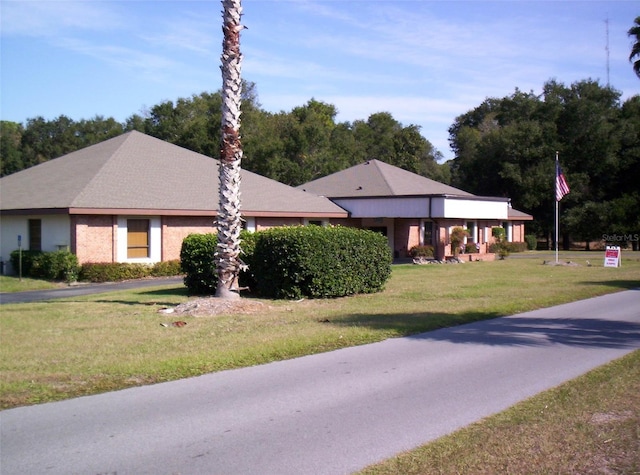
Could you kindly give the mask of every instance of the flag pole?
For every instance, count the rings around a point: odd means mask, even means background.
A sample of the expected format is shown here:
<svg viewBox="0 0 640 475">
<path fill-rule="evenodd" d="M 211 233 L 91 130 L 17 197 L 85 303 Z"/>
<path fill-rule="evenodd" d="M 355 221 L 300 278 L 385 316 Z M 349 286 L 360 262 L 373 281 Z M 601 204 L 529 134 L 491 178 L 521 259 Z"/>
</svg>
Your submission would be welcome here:
<svg viewBox="0 0 640 475">
<path fill-rule="evenodd" d="M 555 261 L 557 265 L 559 261 L 558 256 L 558 248 L 559 230 L 558 232 L 559 224 L 559 202 L 556 194 L 555 205 Z M 555 162 L 555 169 L 554 188 L 557 187 L 558 173 L 559 157 L 559 153 L 560 152 L 556 151 Z"/>
</svg>

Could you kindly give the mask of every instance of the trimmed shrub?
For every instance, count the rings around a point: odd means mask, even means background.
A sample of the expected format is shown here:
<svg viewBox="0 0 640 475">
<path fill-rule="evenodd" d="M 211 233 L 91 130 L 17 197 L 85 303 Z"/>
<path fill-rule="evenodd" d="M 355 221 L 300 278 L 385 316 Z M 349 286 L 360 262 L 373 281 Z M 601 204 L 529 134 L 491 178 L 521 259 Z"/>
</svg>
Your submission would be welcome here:
<svg viewBox="0 0 640 475">
<path fill-rule="evenodd" d="M 182 273 L 180 260 L 173 260 L 171 261 L 163 261 L 155 263 L 152 267 L 150 271 L 150 275 L 154 277 L 161 277 L 176 276 Z"/>
<path fill-rule="evenodd" d="M 214 294 L 217 286 L 217 274 L 215 266 L 214 257 L 217 245 L 217 235 L 213 233 L 205 234 L 190 234 L 183 240 L 180 255 L 180 263 L 182 272 L 185 274 L 184 283 L 190 293 L 202 295 L 206 294 L 210 295 Z"/>
<path fill-rule="evenodd" d="M 32 277 L 31 271 L 34 266 L 34 261 L 36 261 L 36 268 L 39 268 L 40 264 L 39 265 L 38 260 L 43 253 L 42 251 L 21 250 L 22 258 L 22 275 L 26 277 Z M 20 250 L 13 250 L 10 255 L 10 260 L 12 268 L 18 275 L 20 271 Z"/>
<path fill-rule="evenodd" d="M 434 257 L 434 247 L 430 245 L 419 245 L 411 248 L 409 253 L 412 258 L 423 257 Z"/>
<path fill-rule="evenodd" d="M 505 238 L 506 234 L 506 232 L 504 228 L 500 227 L 493 227 L 492 230 L 492 235 L 498 243 L 499 242 L 503 242 Z"/>
<path fill-rule="evenodd" d="M 489 248 L 489 252 L 496 253 L 502 258 L 507 257 L 511 253 L 524 252 L 527 248 L 527 243 L 523 242 L 500 242 L 496 243 L 492 243 Z"/>
<path fill-rule="evenodd" d="M 510 242 L 506 244 L 509 251 L 515 253 L 522 252 L 526 251 L 528 247 L 528 243 L 524 242 Z"/>
<path fill-rule="evenodd" d="M 86 263 L 82 265 L 79 275 L 79 280 L 98 283 L 109 282 L 114 282 L 126 280 L 138 279 L 151 276 L 152 265 L 133 263 L 116 263 L 110 262 L 108 263 Z"/>
<path fill-rule="evenodd" d="M 205 234 L 191 234 L 183 240 L 180 257 L 180 268 L 185 275 L 184 282 L 190 293 L 201 295 L 211 295 L 215 293 L 217 285 L 217 272 L 214 258 L 217 245 L 217 236 L 214 232 Z M 241 272 L 239 278 L 239 286 L 255 288 L 255 278 L 252 270 L 253 264 L 253 252 L 258 233 L 253 233 L 243 230 L 240 235 L 241 243 L 241 260 L 250 267 L 246 272 Z"/>
<path fill-rule="evenodd" d="M 155 277 L 176 276 L 181 274 L 180 261 L 174 260 L 172 261 L 158 262 L 153 264 L 133 263 L 85 263 L 80 269 L 79 276 L 79 280 L 98 283 L 109 282 L 114 282 L 144 278 L 149 277 Z"/>
<path fill-rule="evenodd" d="M 43 256 L 43 263 L 42 267 L 44 271 L 44 277 L 51 280 L 63 280 L 67 282 L 75 282 L 78 278 L 80 266 L 76 255 L 66 250 L 60 250 L 62 251 L 46 252 Z"/>
<path fill-rule="evenodd" d="M 68 282 L 72 282 L 77 280 L 80 267 L 78 263 L 77 256 L 70 252 L 65 250 L 48 252 L 36 251 L 26 251 L 22 250 L 22 276 L 52 280 L 62 280 Z M 13 269 L 19 272 L 20 259 L 19 250 L 11 252 L 11 261 Z"/>
<path fill-rule="evenodd" d="M 242 271 L 239 276 L 239 285 L 242 287 L 247 287 L 250 289 L 255 289 L 257 284 L 254 272 L 254 255 L 256 243 L 260 233 L 253 232 L 253 233 L 243 230 L 240 235 L 241 241 L 241 259 L 248 267 L 246 271 Z"/>
<path fill-rule="evenodd" d="M 475 243 L 467 243 L 465 246 L 465 253 L 467 254 L 478 253 L 478 248 L 477 248 Z"/>
<path fill-rule="evenodd" d="M 525 240 L 527 247 L 528 250 L 536 250 L 537 246 L 537 236 L 533 234 L 527 234 L 529 235 L 525 235 Z"/>
<path fill-rule="evenodd" d="M 392 255 L 385 237 L 376 232 L 344 227 L 298 226 L 295 227 L 274 228 L 258 233 L 253 257 L 254 275 L 256 279 L 257 290 L 260 295 L 273 298 L 296 299 L 303 297 L 316 298 L 330 298 L 362 293 L 370 293 L 382 290 L 391 273 Z"/>
</svg>

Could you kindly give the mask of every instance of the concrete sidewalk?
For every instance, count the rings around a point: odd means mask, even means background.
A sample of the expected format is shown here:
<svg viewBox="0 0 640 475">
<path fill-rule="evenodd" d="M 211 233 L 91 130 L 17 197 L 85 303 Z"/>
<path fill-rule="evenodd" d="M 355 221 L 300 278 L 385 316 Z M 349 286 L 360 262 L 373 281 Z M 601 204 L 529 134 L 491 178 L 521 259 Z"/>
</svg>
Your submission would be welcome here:
<svg viewBox="0 0 640 475">
<path fill-rule="evenodd" d="M 199 377 L 1 412 L 0 467 L 3 475 L 44 473 L 51 474 L 200 474 L 323 475 L 346 474 L 449 433 L 640 348 L 640 290 L 632 290 L 535 311 L 382 342 L 248 368 L 220 372 Z"/>
</svg>

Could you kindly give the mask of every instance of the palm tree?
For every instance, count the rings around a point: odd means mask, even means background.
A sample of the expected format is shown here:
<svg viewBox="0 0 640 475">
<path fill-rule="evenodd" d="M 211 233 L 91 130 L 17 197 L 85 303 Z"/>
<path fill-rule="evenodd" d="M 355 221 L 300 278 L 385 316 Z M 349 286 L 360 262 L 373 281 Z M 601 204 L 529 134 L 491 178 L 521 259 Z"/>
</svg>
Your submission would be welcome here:
<svg viewBox="0 0 640 475">
<path fill-rule="evenodd" d="M 629 61 L 633 62 L 633 68 L 636 75 L 640 78 L 640 16 L 635 18 L 635 25 L 628 30 L 628 36 L 635 37 L 635 41 L 632 47 L 631 53 L 629 57 Z M 634 62 L 633 58 L 637 58 Z"/>
<path fill-rule="evenodd" d="M 223 29 L 222 76 L 223 80 L 222 95 L 221 146 L 219 173 L 219 207 L 217 220 L 218 242 L 215 259 L 218 278 L 216 297 L 227 298 L 238 298 L 239 294 L 236 290 L 237 279 L 242 263 L 240 259 L 240 238 L 241 224 L 240 201 L 240 171 L 243 152 L 240 137 L 240 111 L 242 89 L 241 70 L 242 56 L 240 52 L 240 32 L 244 27 L 240 24 L 242 12 L 241 0 L 222 0 L 223 10 Z"/>
</svg>

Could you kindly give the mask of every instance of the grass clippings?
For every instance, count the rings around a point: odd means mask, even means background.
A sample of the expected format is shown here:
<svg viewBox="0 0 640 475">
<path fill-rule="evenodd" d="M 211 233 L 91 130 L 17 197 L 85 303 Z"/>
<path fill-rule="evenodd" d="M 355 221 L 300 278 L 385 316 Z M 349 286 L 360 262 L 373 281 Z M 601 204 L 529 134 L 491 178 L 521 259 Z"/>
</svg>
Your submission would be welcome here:
<svg viewBox="0 0 640 475">
<path fill-rule="evenodd" d="M 226 300 L 213 297 L 204 297 L 202 298 L 196 298 L 180 304 L 174 308 L 169 308 L 161 310 L 162 313 L 169 314 L 177 316 L 184 315 L 195 317 L 212 317 L 223 314 L 254 314 L 258 312 L 267 310 L 268 306 L 262 301 L 249 299 Z"/>
</svg>

